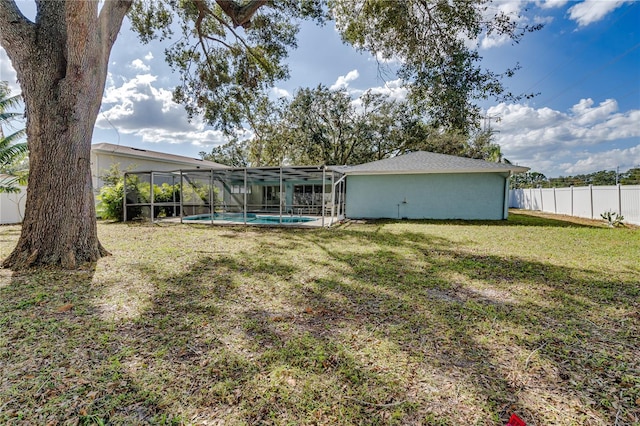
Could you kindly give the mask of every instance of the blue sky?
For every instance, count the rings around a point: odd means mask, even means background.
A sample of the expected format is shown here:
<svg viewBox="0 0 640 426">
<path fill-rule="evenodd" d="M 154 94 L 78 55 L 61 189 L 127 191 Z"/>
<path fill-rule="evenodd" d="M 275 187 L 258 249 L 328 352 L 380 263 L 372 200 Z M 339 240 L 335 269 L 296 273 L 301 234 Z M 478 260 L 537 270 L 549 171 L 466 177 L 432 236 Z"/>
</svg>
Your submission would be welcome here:
<svg viewBox="0 0 640 426">
<path fill-rule="evenodd" d="M 493 7 L 511 13 L 521 13 L 525 23 L 545 22 L 545 27 L 540 31 L 529 34 L 516 46 L 498 39 L 479 39 L 486 66 L 498 72 L 519 63 L 522 69 L 505 83 L 513 93 L 540 92 L 535 98 L 518 103 L 500 103 L 491 99 L 482 104 L 506 158 L 551 177 L 619 168 L 623 170 L 640 165 L 640 1 L 597 0 L 569 1 L 565 0 L 515 1 L 495 1 Z M 171 102 L 171 92 L 178 79 L 163 61 L 163 44 L 140 44 L 126 21 L 112 52 L 106 91 L 94 134 L 94 143 L 106 142 L 196 157 L 200 153 L 225 142 L 221 134 L 196 120 L 190 123 L 182 107 Z M 299 87 L 314 87 L 320 84 L 348 91 L 355 98 L 366 90 L 374 90 L 402 100 L 405 93 L 393 75 L 381 73 L 377 62 L 368 55 L 358 53 L 342 43 L 332 24 L 320 27 L 304 22 L 299 38 L 298 49 L 290 53 L 291 79 L 277 83 L 273 96 L 291 96 Z M 4 52 L 0 50 L 0 79 L 15 82 L 15 74 Z M 31 5 L 29 1 L 20 2 L 26 14 Z"/>
</svg>

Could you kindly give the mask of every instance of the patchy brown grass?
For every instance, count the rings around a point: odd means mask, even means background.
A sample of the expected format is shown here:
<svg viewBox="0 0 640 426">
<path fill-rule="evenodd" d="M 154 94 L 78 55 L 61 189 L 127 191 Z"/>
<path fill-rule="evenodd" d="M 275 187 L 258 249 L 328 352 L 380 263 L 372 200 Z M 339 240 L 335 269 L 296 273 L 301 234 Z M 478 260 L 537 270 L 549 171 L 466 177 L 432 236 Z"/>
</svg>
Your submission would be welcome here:
<svg viewBox="0 0 640 426">
<path fill-rule="evenodd" d="M 350 223 L 330 230 L 319 230 L 99 224 L 100 239 L 113 255 L 80 272 L 38 271 L 15 274 L 0 269 L 0 424 L 363 424 L 504 425 L 513 411 L 531 425 L 624 425 L 640 423 L 640 265 L 640 238 L 636 229 L 606 229 L 599 225 L 517 213 L 506 222 L 396 222 Z M 7 256 L 18 238 L 18 226 L 0 227 L 0 258 Z"/>
</svg>

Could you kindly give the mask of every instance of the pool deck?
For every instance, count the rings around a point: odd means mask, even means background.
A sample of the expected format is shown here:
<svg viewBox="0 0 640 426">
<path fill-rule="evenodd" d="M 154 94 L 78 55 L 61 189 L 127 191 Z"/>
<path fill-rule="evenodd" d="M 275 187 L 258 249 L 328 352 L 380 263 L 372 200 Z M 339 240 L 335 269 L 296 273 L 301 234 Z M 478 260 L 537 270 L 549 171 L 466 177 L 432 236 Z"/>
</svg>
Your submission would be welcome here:
<svg viewBox="0 0 640 426">
<path fill-rule="evenodd" d="M 194 219 L 184 220 L 186 217 L 181 221 L 181 217 L 156 218 L 155 222 L 170 223 L 196 224 L 203 225 L 236 226 L 278 227 L 299 228 L 319 228 L 323 227 L 323 218 L 320 216 L 305 215 L 301 217 L 313 218 L 316 220 L 289 223 L 285 222 L 281 223 L 276 222 L 270 223 L 256 223 L 249 221 L 246 222 L 240 221 L 201 219 L 203 220 Z M 341 222 L 344 218 L 333 217 L 324 216 L 324 227 L 329 227 Z M 283 215 L 282 218 L 296 217 L 300 216 Z M 263 215 L 265 216 L 269 216 L 273 217 L 273 215 Z"/>
</svg>

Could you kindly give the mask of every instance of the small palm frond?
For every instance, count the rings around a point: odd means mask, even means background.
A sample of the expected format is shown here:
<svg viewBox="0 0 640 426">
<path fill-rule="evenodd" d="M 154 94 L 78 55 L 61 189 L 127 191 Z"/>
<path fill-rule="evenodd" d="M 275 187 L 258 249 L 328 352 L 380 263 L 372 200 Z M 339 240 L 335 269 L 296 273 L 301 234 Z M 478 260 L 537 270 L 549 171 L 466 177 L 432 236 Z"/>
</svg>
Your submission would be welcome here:
<svg viewBox="0 0 640 426">
<path fill-rule="evenodd" d="M 0 111 L 1 112 L 5 113 L 7 109 L 11 108 L 20 107 L 20 102 L 21 104 L 22 99 L 21 95 L 17 95 L 9 97 L 5 97 L 1 95 L 3 95 L 2 90 L 0 90 Z M 23 116 L 19 113 L 15 113 L 19 116 Z"/>
<path fill-rule="evenodd" d="M 0 177 L 0 193 L 19 193 L 22 189 L 17 185 L 24 185 L 24 181 L 18 176 L 8 176 L 6 177 Z"/>
<path fill-rule="evenodd" d="M 24 117 L 23 113 L 16 112 L 12 112 L 2 111 L 0 108 L 0 123 L 6 124 L 7 123 L 12 120 L 17 119 L 21 119 Z"/>
<path fill-rule="evenodd" d="M 20 171 L 15 173 L 15 177 L 17 178 L 17 183 L 22 186 L 26 186 L 28 183 L 29 171 L 27 170 L 22 170 Z"/>
<path fill-rule="evenodd" d="M 7 165 L 18 159 L 22 156 L 28 153 L 27 143 L 19 143 L 11 145 L 3 146 L 4 140 L 0 140 L 0 165 Z"/>
<path fill-rule="evenodd" d="M 26 176 L 20 169 L 21 163 L 28 164 L 23 161 L 28 156 L 28 150 L 27 143 L 22 141 L 26 134 L 25 129 L 19 129 L 6 137 L 3 131 L 3 125 L 13 129 L 11 121 L 21 118 L 23 114 L 16 112 L 8 111 L 8 109 L 21 106 L 22 97 L 20 95 L 10 96 L 10 90 L 6 81 L 0 81 L 0 170 L 10 174 L 10 176 L 3 177 L 0 181 L 0 192 L 15 192 L 20 190 L 15 185 L 24 183 L 26 180 Z"/>
<path fill-rule="evenodd" d="M 8 147 L 14 145 L 22 145 L 16 142 L 21 139 L 26 135 L 26 129 L 21 129 L 5 137 L 0 136 L 0 150 L 6 149 Z M 22 143 L 25 145 L 27 143 Z"/>
</svg>

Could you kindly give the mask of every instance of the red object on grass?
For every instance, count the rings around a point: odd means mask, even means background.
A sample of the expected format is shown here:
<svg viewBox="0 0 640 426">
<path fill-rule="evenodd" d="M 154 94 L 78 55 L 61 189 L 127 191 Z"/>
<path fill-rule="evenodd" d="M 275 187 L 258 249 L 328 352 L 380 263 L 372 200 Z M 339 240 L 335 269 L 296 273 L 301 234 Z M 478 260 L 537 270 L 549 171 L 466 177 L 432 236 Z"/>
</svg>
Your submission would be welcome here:
<svg viewBox="0 0 640 426">
<path fill-rule="evenodd" d="M 512 414 L 507 425 L 505 426 L 526 426 L 526 423 L 515 414 Z"/>
</svg>

